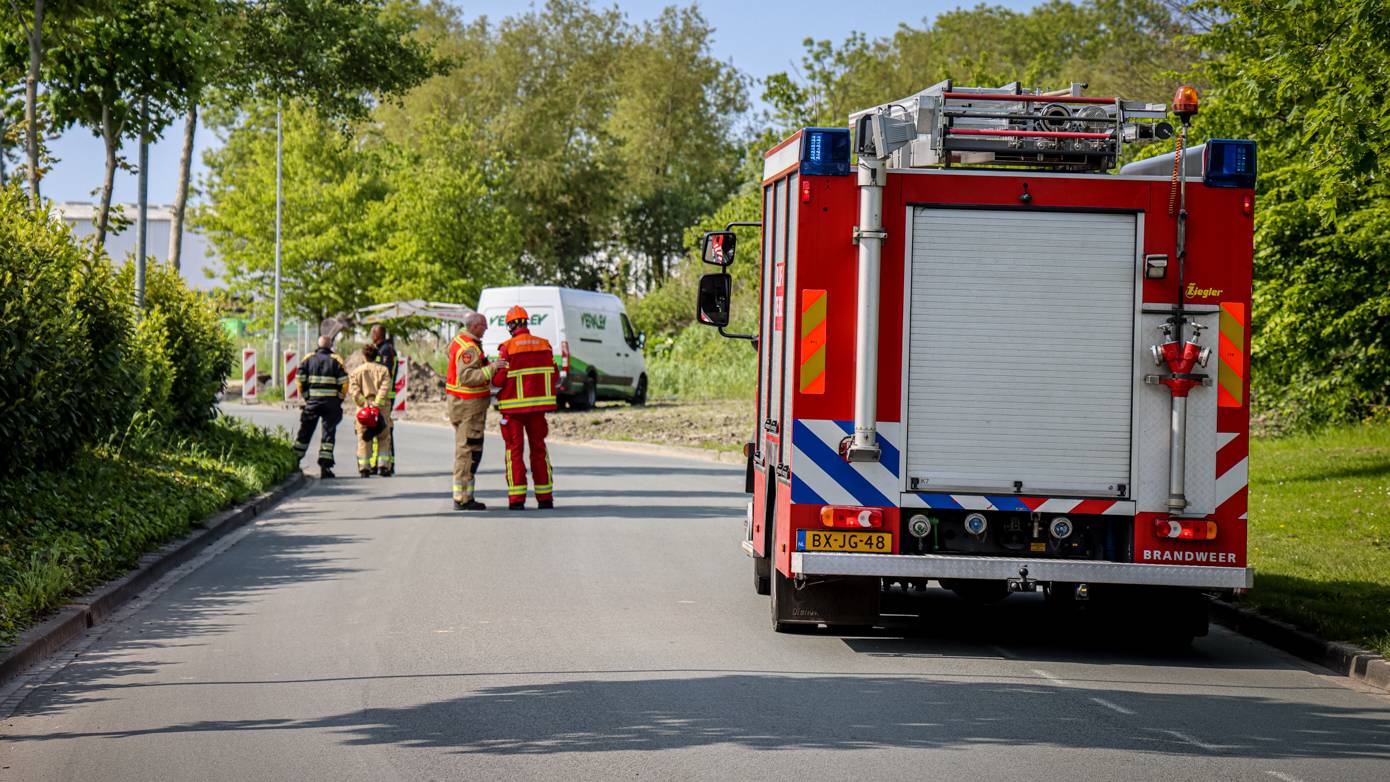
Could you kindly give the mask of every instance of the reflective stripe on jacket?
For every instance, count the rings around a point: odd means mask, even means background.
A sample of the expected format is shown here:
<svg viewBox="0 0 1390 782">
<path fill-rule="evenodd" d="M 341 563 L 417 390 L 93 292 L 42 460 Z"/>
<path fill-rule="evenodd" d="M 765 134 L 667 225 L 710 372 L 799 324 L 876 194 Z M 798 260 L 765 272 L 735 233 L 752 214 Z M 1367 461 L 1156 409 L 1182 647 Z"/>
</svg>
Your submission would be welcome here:
<svg viewBox="0 0 1390 782">
<path fill-rule="evenodd" d="M 301 397 L 309 402 L 331 400 L 339 402 L 346 397 L 349 377 L 341 359 L 329 348 L 318 348 L 315 353 L 306 358 L 300 365 L 297 377 Z"/>
<path fill-rule="evenodd" d="M 498 409 L 503 412 L 548 412 L 556 409 L 555 383 L 557 374 L 552 347 L 547 340 L 529 333 L 528 329 L 522 328 L 499 347 L 500 357 L 507 360 L 509 367 L 496 373 L 495 383 L 501 387 L 498 396 Z"/>
<path fill-rule="evenodd" d="M 493 374 L 493 368 L 486 364 L 481 346 L 473 336 L 465 332 L 456 336 L 449 348 L 449 361 L 446 373 L 446 392 L 456 397 L 464 399 L 490 397 L 489 383 Z"/>
<path fill-rule="evenodd" d="M 385 366 L 372 362 L 365 362 L 352 371 L 349 380 L 349 394 L 358 408 L 370 406 L 379 408 L 386 407 L 389 400 L 388 391 L 392 386 L 390 374 Z"/>
</svg>

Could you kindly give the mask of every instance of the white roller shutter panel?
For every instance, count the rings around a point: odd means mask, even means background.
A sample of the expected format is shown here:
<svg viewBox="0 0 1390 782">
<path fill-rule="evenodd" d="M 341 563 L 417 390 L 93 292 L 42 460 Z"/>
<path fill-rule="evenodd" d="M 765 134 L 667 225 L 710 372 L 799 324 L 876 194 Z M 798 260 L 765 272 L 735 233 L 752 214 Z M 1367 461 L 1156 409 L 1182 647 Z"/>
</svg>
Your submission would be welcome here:
<svg viewBox="0 0 1390 782">
<path fill-rule="evenodd" d="M 1135 216 L 1119 214 L 917 208 L 913 217 L 911 260 L 907 468 L 909 487 L 922 491 L 972 491 L 1033 494 L 1116 496 L 1130 484 L 1132 379 L 1134 370 Z"/>
</svg>

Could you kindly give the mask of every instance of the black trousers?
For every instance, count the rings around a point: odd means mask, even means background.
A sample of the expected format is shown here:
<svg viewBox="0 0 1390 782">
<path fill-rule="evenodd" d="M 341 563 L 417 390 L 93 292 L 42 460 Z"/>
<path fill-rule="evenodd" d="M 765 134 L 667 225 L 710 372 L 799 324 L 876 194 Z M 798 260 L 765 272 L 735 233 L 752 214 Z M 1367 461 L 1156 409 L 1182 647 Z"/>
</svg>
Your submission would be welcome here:
<svg viewBox="0 0 1390 782">
<path fill-rule="evenodd" d="M 321 443 L 317 461 L 320 466 L 330 468 L 334 466 L 334 450 L 336 438 L 336 429 L 343 416 L 342 404 L 335 399 L 330 402 L 311 402 L 306 405 L 301 414 L 300 428 L 294 448 L 301 458 L 307 453 L 316 426 L 322 421 Z"/>
</svg>

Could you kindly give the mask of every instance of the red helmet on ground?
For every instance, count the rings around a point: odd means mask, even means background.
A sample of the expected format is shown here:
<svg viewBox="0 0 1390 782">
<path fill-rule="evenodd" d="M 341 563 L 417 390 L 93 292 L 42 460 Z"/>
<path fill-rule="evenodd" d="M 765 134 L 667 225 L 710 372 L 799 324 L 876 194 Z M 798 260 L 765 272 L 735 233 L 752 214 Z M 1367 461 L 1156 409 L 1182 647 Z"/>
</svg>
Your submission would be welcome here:
<svg viewBox="0 0 1390 782">
<path fill-rule="evenodd" d="M 504 321 L 509 327 L 519 322 L 524 326 L 529 320 L 529 315 L 525 309 L 519 305 L 514 305 L 507 311 Z"/>
</svg>

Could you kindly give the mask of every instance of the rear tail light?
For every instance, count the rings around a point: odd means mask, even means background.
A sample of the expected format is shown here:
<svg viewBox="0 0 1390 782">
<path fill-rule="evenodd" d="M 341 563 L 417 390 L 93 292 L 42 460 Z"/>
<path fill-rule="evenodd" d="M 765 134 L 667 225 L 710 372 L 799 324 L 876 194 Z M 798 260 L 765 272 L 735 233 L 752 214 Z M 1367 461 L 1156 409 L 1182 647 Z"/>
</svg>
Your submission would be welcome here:
<svg viewBox="0 0 1390 782">
<path fill-rule="evenodd" d="M 1155 534 L 1157 538 L 1180 540 L 1213 540 L 1217 537 L 1218 527 L 1216 521 L 1177 519 L 1156 519 L 1155 524 Z"/>
<path fill-rule="evenodd" d="M 561 361 L 561 372 L 567 375 L 569 373 L 570 365 L 570 354 L 567 340 L 562 340 L 560 343 Z"/>
<path fill-rule="evenodd" d="M 882 510 L 875 508 L 869 508 L 850 506 L 826 506 L 821 509 L 820 515 L 823 526 L 841 528 L 880 528 L 882 524 Z"/>
</svg>

